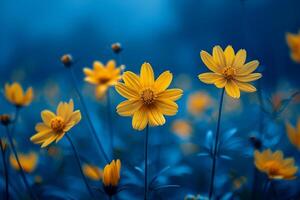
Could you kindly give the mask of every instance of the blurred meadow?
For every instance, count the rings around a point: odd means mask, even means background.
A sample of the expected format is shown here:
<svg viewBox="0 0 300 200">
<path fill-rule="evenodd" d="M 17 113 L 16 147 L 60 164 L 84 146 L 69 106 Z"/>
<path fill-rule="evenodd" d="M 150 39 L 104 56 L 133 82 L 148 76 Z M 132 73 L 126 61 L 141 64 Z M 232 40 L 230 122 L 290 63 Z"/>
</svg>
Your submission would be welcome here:
<svg viewBox="0 0 300 200">
<path fill-rule="evenodd" d="M 300 163 L 300 78 L 300 0 L 193 0 L 189 1 L 171 0 L 120 1 L 86 0 L 19 1 L 15 0 L 1 0 L 0 5 L 0 145 L 1 149 L 0 170 L 0 199 L 76 199 L 153 200 L 260 199 L 300 199 L 300 184 L 298 167 Z"/>
</svg>

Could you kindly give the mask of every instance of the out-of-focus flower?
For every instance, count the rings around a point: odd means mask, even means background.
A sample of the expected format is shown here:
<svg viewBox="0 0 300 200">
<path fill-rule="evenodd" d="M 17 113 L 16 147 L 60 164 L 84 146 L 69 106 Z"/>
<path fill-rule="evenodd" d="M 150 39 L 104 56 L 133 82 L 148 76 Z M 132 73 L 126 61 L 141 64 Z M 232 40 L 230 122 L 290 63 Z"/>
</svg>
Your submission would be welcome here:
<svg viewBox="0 0 300 200">
<path fill-rule="evenodd" d="M 192 126 L 185 120 L 177 119 L 179 120 L 175 120 L 172 124 L 172 131 L 177 135 L 180 137 L 184 138 L 188 138 L 191 135 L 192 131 Z"/>
<path fill-rule="evenodd" d="M 47 152 L 49 156 L 55 157 L 59 155 L 61 151 L 60 150 L 58 147 L 54 146 L 51 146 L 47 148 Z"/>
<path fill-rule="evenodd" d="M 300 118 L 298 118 L 297 124 L 298 125 L 294 127 L 289 123 L 287 121 L 286 126 L 286 130 L 288 137 L 290 141 L 294 146 L 300 150 Z"/>
<path fill-rule="evenodd" d="M 210 97 L 210 96 L 203 92 L 196 92 L 190 95 L 189 95 L 187 103 L 188 111 L 190 113 L 195 116 L 199 115 L 200 114 L 210 105 L 212 101 Z"/>
<path fill-rule="evenodd" d="M 134 129 L 139 130 L 143 130 L 148 124 L 151 126 L 157 126 L 165 124 L 165 119 L 164 115 L 172 116 L 176 114 L 178 109 L 178 105 L 174 102 L 182 96 L 182 89 L 167 89 L 172 81 L 172 74 L 168 71 L 163 72 L 155 81 L 153 69 L 149 63 L 144 63 L 141 67 L 141 71 L 139 76 L 130 71 L 125 71 L 123 77 L 124 83 L 118 83 L 115 87 L 118 93 L 124 97 L 128 99 L 128 100 L 121 102 L 117 107 L 117 111 L 119 115 L 124 116 L 133 116 L 132 121 L 132 125 Z"/>
<path fill-rule="evenodd" d="M 31 152 L 27 154 L 19 153 L 18 152 L 18 156 L 20 163 L 22 167 L 25 172 L 30 173 L 35 170 L 38 162 L 38 155 L 36 153 L 32 152 Z M 20 170 L 19 166 L 15 157 L 12 153 L 9 158 L 11 166 L 16 170 Z"/>
<path fill-rule="evenodd" d="M 97 98 L 102 98 L 105 94 L 108 88 L 112 86 L 116 85 L 121 78 L 121 70 L 120 68 L 116 68 L 116 64 L 114 60 L 109 60 L 105 67 L 100 61 L 95 61 L 93 64 L 93 69 L 88 68 L 84 68 L 83 70 L 86 76 L 85 81 L 96 86 L 96 88 L 95 93 Z"/>
<path fill-rule="evenodd" d="M 290 54 L 292 59 L 296 62 L 300 63 L 300 30 L 298 34 L 287 33 L 286 36 L 286 40 L 288 45 L 290 49 Z"/>
<path fill-rule="evenodd" d="M 27 106 L 32 102 L 33 98 L 33 91 L 32 87 L 29 87 L 25 92 L 20 84 L 16 82 L 12 83 L 14 84 L 5 84 L 5 89 L 4 87 L 5 92 L 5 96 L 8 101 L 12 104 L 18 107 Z"/>
<path fill-rule="evenodd" d="M 103 177 L 102 179 L 104 187 L 105 192 L 110 196 L 112 196 L 117 193 L 117 189 L 120 179 L 121 163 L 119 159 L 115 160 L 114 159 L 111 163 L 106 165 L 103 171 Z"/>
<path fill-rule="evenodd" d="M 242 177 L 238 177 L 234 179 L 233 179 L 232 183 L 234 191 L 235 190 L 240 190 L 238 189 L 242 188 L 243 184 L 244 186 L 247 181 L 247 178 L 244 176 L 240 176 Z"/>
<path fill-rule="evenodd" d="M 62 64 L 66 67 L 70 67 L 73 63 L 73 59 L 71 55 L 70 54 L 66 54 L 62 56 L 61 59 Z"/>
<path fill-rule="evenodd" d="M 99 168 L 96 166 L 88 164 L 84 164 L 82 168 L 83 170 L 83 174 L 84 172 L 85 176 L 92 180 L 97 181 L 98 181 L 102 178 L 103 174 L 103 171 Z"/>
<path fill-rule="evenodd" d="M 72 99 L 68 102 L 70 103 L 64 102 L 60 102 L 58 106 L 55 114 L 52 112 L 48 110 L 43 110 L 41 113 L 41 117 L 43 121 L 42 123 L 38 123 L 35 127 L 35 130 L 38 132 L 30 138 L 31 141 L 36 144 L 42 144 L 41 146 L 42 148 L 46 147 L 50 144 L 55 141 L 57 142 L 62 139 L 66 132 L 67 132 L 81 120 L 81 114 L 79 110 L 74 111 L 74 104 Z"/>
<path fill-rule="evenodd" d="M 0 123 L 5 126 L 9 125 L 11 121 L 11 119 L 9 115 L 7 114 L 3 114 L 1 115 L 0 116 Z"/>
<path fill-rule="evenodd" d="M 114 53 L 118 54 L 119 53 L 122 51 L 122 47 L 120 43 L 116 42 L 117 43 L 113 43 L 111 46 L 112 49 Z"/>
<path fill-rule="evenodd" d="M 203 62 L 212 72 L 207 73 L 203 73 L 198 76 L 201 81 L 208 84 L 214 84 L 218 88 L 225 88 L 227 94 L 234 98 L 240 98 L 240 91 L 251 92 L 255 92 L 256 88 L 247 82 L 255 81 L 263 76 L 259 73 L 252 73 L 259 66 L 259 62 L 256 60 L 249 62 L 245 64 L 246 58 L 246 51 L 243 49 L 239 50 L 235 55 L 234 49 L 229 44 L 224 51 L 220 46 L 214 46 L 212 55 L 211 55 L 205 51 L 201 51 L 200 55 Z"/>
<path fill-rule="evenodd" d="M 290 158 L 285 159 L 284 160 L 282 151 L 275 151 L 274 153 L 269 149 L 260 152 L 256 150 L 254 154 L 254 159 L 256 168 L 260 171 L 266 174 L 269 178 L 270 179 L 281 179 L 290 180 L 296 178 L 295 175 L 299 168 L 294 165 L 294 158 Z"/>
</svg>

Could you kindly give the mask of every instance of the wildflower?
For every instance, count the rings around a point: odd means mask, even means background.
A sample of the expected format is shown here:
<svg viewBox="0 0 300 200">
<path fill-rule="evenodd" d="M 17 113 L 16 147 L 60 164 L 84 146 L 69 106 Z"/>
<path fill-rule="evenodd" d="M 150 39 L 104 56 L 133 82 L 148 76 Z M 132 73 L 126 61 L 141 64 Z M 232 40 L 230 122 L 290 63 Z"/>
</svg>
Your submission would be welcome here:
<svg viewBox="0 0 300 200">
<path fill-rule="evenodd" d="M 110 196 L 112 196 L 117 193 L 117 188 L 119 183 L 120 177 L 121 163 L 119 159 L 115 160 L 114 159 L 111 163 L 106 165 L 103 171 L 103 179 L 102 179 L 104 187 L 105 192 Z"/>
<path fill-rule="evenodd" d="M 35 170 L 35 169 L 37 165 L 38 159 L 38 155 L 36 153 L 32 152 L 28 153 L 30 154 L 26 154 L 18 153 L 18 157 L 23 170 L 28 173 L 30 173 Z M 9 158 L 10 163 L 12 167 L 16 170 L 20 170 L 20 168 L 14 155 L 12 153 Z"/>
<path fill-rule="evenodd" d="M 294 158 L 290 158 L 285 159 L 284 160 L 282 151 L 277 151 L 273 153 L 270 149 L 268 149 L 261 152 L 260 152 L 256 150 L 254 154 L 255 164 L 256 168 L 260 171 L 264 173 L 266 173 L 270 180 L 271 179 L 281 179 L 290 180 L 296 178 L 295 175 L 299 168 L 294 165 Z"/>
<path fill-rule="evenodd" d="M 87 164 L 84 164 L 82 168 L 83 170 L 83 174 L 84 172 L 85 176 L 92 180 L 97 181 L 101 179 L 103 175 L 103 171 L 99 168 L 96 166 L 91 165 Z"/>
<path fill-rule="evenodd" d="M 118 43 L 113 43 L 111 46 L 111 47 L 113 51 L 113 52 L 117 54 L 121 52 L 122 50 L 121 44 L 117 42 Z"/>
<path fill-rule="evenodd" d="M 174 102 L 182 96 L 182 90 L 178 89 L 167 89 L 172 81 L 172 74 L 168 71 L 163 72 L 155 81 L 154 77 L 154 73 L 152 68 L 149 63 L 144 63 L 141 67 L 141 72 L 139 76 L 129 71 L 124 72 L 123 79 L 125 83 L 119 83 L 115 86 L 118 93 L 124 97 L 128 99 L 128 100 L 121 102 L 117 107 L 117 111 L 119 115 L 124 116 L 133 116 L 132 120 L 132 124 L 133 128 L 139 130 L 143 130 L 148 124 L 151 126 L 156 126 L 163 125 L 165 121 L 164 115 L 172 116 L 176 114 L 178 109 L 178 105 Z"/>
<path fill-rule="evenodd" d="M 290 123 L 286 123 L 286 130 L 288 137 L 290 141 L 294 146 L 300 150 L 300 118 L 298 118 L 297 126 L 295 127 L 293 127 Z"/>
<path fill-rule="evenodd" d="M 19 83 L 15 82 L 12 84 L 5 84 L 5 96 L 8 101 L 14 105 L 18 107 L 27 106 L 32 102 L 33 96 L 33 91 L 32 87 L 29 87 L 26 91 L 23 91 L 23 89 Z M 25 92 L 25 94 L 23 93 Z"/>
<path fill-rule="evenodd" d="M 256 88 L 247 82 L 255 81 L 263 76 L 259 73 L 252 73 L 258 67 L 259 63 L 257 60 L 252 61 L 245 64 L 246 56 L 246 51 L 243 49 L 239 50 L 235 55 L 234 49 L 229 44 L 223 52 L 222 48 L 219 46 L 215 46 L 213 49 L 213 54 L 211 55 L 205 51 L 201 51 L 200 55 L 203 62 L 212 72 L 207 73 L 203 73 L 198 76 L 201 81 L 208 84 L 215 84 L 216 87 L 221 88 L 225 87 L 226 93 L 230 96 L 234 98 L 240 98 L 240 91 L 251 92 L 255 92 Z"/>
<path fill-rule="evenodd" d="M 296 62 L 300 63 L 300 30 L 298 34 L 287 33 L 286 36 L 286 40 L 291 52 L 290 55 L 292 59 Z"/>
<path fill-rule="evenodd" d="M 189 95 L 187 103 L 188 111 L 190 113 L 195 116 L 199 115 L 200 114 L 211 104 L 211 100 L 210 96 L 203 92 L 196 92 L 190 95 Z"/>
<path fill-rule="evenodd" d="M 95 93 L 97 98 L 102 98 L 106 92 L 108 88 L 117 84 L 117 83 L 121 78 L 121 70 L 120 68 L 116 68 L 116 64 L 114 60 L 109 60 L 105 67 L 100 61 L 95 61 L 93 65 L 93 69 L 85 68 L 83 70 L 86 76 L 85 81 L 96 86 L 96 88 Z"/>
<path fill-rule="evenodd" d="M 185 138 L 189 137 L 192 132 L 192 128 L 191 126 L 187 121 L 183 120 L 175 120 L 172 124 L 172 131 L 177 135 L 180 137 Z"/>
<path fill-rule="evenodd" d="M 58 106 L 55 114 L 52 112 L 48 110 L 43 110 L 41 113 L 41 117 L 43 121 L 42 123 L 38 123 L 34 129 L 38 132 L 30 138 L 31 141 L 36 144 L 42 144 L 41 146 L 42 148 L 46 147 L 54 141 L 56 141 L 56 143 L 63 138 L 63 137 L 66 133 L 67 132 L 81 120 L 81 114 L 79 110 L 74 111 L 74 104 L 72 99 L 68 102 L 70 103 L 64 102 L 60 102 Z"/>
<path fill-rule="evenodd" d="M 7 114 L 4 114 L 0 115 L 0 123 L 5 126 L 9 125 L 11 121 L 10 116 Z"/>
<path fill-rule="evenodd" d="M 62 56 L 61 59 L 62 64 L 66 67 L 70 67 L 73 63 L 73 59 L 71 55 L 70 54 L 66 54 Z"/>
</svg>

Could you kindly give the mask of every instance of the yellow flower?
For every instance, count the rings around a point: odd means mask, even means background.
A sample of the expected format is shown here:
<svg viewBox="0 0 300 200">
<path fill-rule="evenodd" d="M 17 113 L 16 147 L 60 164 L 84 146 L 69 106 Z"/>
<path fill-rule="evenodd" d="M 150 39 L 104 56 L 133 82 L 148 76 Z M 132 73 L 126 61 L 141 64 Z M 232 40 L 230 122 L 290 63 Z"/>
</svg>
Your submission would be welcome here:
<svg viewBox="0 0 300 200">
<path fill-rule="evenodd" d="M 292 59 L 296 62 L 300 63 L 300 30 L 298 34 L 287 33 L 286 36 L 286 40 L 291 52 L 290 54 Z"/>
<path fill-rule="evenodd" d="M 108 88 L 117 84 L 117 83 L 121 78 L 121 70 L 120 68 L 116 68 L 116 64 L 114 60 L 109 60 L 105 67 L 100 61 L 95 61 L 93 64 L 93 69 L 85 68 L 83 70 L 86 76 L 85 81 L 91 84 L 96 85 L 96 88 L 95 93 L 97 98 L 102 98 L 106 92 Z"/>
<path fill-rule="evenodd" d="M 74 104 L 72 99 L 68 102 L 70 103 L 64 102 L 60 102 L 58 106 L 55 114 L 52 112 L 48 110 L 43 110 L 41 113 L 41 117 L 43 121 L 42 123 L 38 123 L 35 127 L 35 130 L 38 132 L 30 138 L 31 141 L 36 144 L 42 144 L 42 148 L 46 147 L 54 141 L 59 142 L 65 134 L 67 132 L 75 125 L 81 120 L 81 114 L 79 110 L 74 111 Z"/>
<path fill-rule="evenodd" d="M 92 180 L 97 181 L 101 179 L 103 175 L 103 171 L 99 168 L 96 166 L 91 165 L 87 164 L 84 164 L 82 168 L 83 169 L 83 173 L 84 173 L 86 177 L 90 178 Z"/>
<path fill-rule="evenodd" d="M 165 121 L 164 115 L 172 116 L 176 114 L 178 109 L 178 105 L 174 102 L 182 96 L 182 90 L 178 89 L 167 89 L 172 81 L 172 74 L 168 71 L 163 72 L 155 81 L 153 69 L 149 63 L 144 63 L 141 67 L 141 71 L 139 76 L 129 71 L 125 72 L 123 76 L 124 83 L 119 83 L 115 86 L 118 93 L 124 97 L 128 99 L 128 100 L 121 102 L 117 107 L 117 111 L 119 115 L 124 116 L 133 116 L 132 120 L 132 124 L 133 128 L 139 130 L 143 130 L 148 124 L 151 126 L 156 126 L 163 125 Z"/>
<path fill-rule="evenodd" d="M 270 149 L 267 149 L 266 151 L 260 152 L 256 150 L 254 154 L 255 164 L 256 168 L 262 172 L 267 174 L 270 179 L 283 179 L 287 180 L 294 179 L 295 177 L 296 172 L 298 171 L 298 166 L 297 168 L 294 164 L 294 160 L 295 159 L 291 158 L 284 159 L 282 151 L 277 151 L 273 153 Z"/>
<path fill-rule="evenodd" d="M 15 82 L 12 84 L 5 84 L 5 89 L 4 87 L 5 92 L 5 96 L 8 101 L 14 105 L 19 107 L 28 105 L 32 102 L 33 96 L 33 91 L 32 87 L 29 87 L 25 92 L 19 83 Z"/>
<path fill-rule="evenodd" d="M 290 123 L 286 123 L 286 130 L 288 137 L 290 141 L 294 146 L 300 150 L 300 118 L 298 118 L 297 126 L 295 127 L 293 127 Z"/>
<path fill-rule="evenodd" d="M 177 135 L 180 137 L 184 138 L 188 138 L 191 134 L 192 132 L 192 128 L 191 126 L 187 121 L 183 120 L 175 120 L 172 124 L 172 131 Z"/>
<path fill-rule="evenodd" d="M 225 88 L 226 93 L 230 96 L 234 98 L 240 98 L 240 91 L 251 92 L 255 92 L 256 88 L 247 82 L 255 81 L 263 76 L 259 73 L 252 73 L 258 67 L 259 63 L 257 60 L 252 61 L 245 64 L 246 58 L 246 51 L 243 49 L 239 50 L 235 55 L 234 49 L 229 44 L 223 52 L 222 48 L 219 46 L 214 46 L 212 55 L 211 55 L 205 51 L 201 51 L 200 55 L 203 62 L 212 73 L 203 73 L 198 76 L 201 81 L 208 84 L 215 84 L 216 87 L 221 88 Z"/>
<path fill-rule="evenodd" d="M 36 153 L 32 152 L 28 153 L 30 154 L 26 154 L 18 153 L 18 157 L 21 165 L 24 171 L 28 173 L 30 173 L 35 170 L 35 169 L 37 165 L 38 159 L 38 155 Z M 20 170 L 19 166 L 15 157 L 12 153 L 9 158 L 11 166 L 16 170 Z"/>
<path fill-rule="evenodd" d="M 190 95 L 189 95 L 187 103 L 188 111 L 190 113 L 195 116 L 196 116 L 202 113 L 205 109 L 206 108 L 211 104 L 211 100 L 210 96 L 203 92 L 196 92 Z"/>
<path fill-rule="evenodd" d="M 103 171 L 103 182 L 104 186 L 108 187 L 112 186 L 116 187 L 118 185 L 120 178 L 121 163 L 119 159 L 115 160 L 114 159 L 111 163 L 106 165 Z"/>
</svg>

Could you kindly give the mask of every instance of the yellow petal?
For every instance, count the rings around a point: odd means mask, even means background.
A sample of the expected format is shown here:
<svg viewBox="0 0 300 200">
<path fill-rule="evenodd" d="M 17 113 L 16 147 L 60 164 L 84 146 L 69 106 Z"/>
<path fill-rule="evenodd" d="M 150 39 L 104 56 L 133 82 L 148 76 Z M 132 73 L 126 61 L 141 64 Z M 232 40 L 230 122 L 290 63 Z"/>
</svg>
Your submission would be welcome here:
<svg viewBox="0 0 300 200">
<path fill-rule="evenodd" d="M 219 67 L 220 68 L 222 69 L 223 68 L 226 66 L 226 62 L 225 57 L 223 51 L 221 47 L 217 45 L 217 47 L 216 45 L 213 49 L 213 57 L 215 62 Z"/>
<path fill-rule="evenodd" d="M 144 63 L 141 68 L 140 76 L 140 80 L 143 86 L 151 86 L 154 82 L 154 73 L 152 68 L 150 64 L 148 63 Z"/>
<path fill-rule="evenodd" d="M 15 103 L 15 104 L 22 105 L 23 105 L 23 99 L 24 97 L 23 90 L 20 84 L 18 83 L 13 83 L 12 87 L 11 85 L 12 93 L 12 98 Z"/>
<path fill-rule="evenodd" d="M 152 107 L 148 108 L 148 113 L 149 125 L 152 126 L 156 126 L 163 125 L 165 122 L 166 121 L 163 115 L 156 106 L 150 106 Z"/>
<path fill-rule="evenodd" d="M 156 80 L 154 86 L 157 92 L 161 92 L 167 89 L 172 81 L 173 76 L 171 72 L 170 74 L 170 71 L 166 71 L 162 73 Z"/>
<path fill-rule="evenodd" d="M 295 128 L 289 123 L 286 123 L 286 131 L 289 139 L 291 143 L 295 145 L 296 143 L 297 145 L 297 137 Z"/>
<path fill-rule="evenodd" d="M 137 99 L 139 98 L 139 94 L 135 91 L 130 88 L 124 84 L 122 83 L 118 83 L 115 87 L 118 93 L 124 97 L 128 99 Z"/>
<path fill-rule="evenodd" d="M 143 107 L 142 106 L 139 110 L 134 113 L 132 120 L 132 124 L 133 128 L 140 131 L 144 129 L 148 123 L 148 121 L 147 110 Z"/>
<path fill-rule="evenodd" d="M 100 62 L 99 61 L 95 61 L 93 64 L 93 67 L 95 71 L 100 71 L 104 69 L 104 65 Z"/>
<path fill-rule="evenodd" d="M 235 76 L 234 78 L 239 81 L 242 82 L 249 82 L 257 80 L 263 76 L 259 73 L 254 73 L 244 76 Z"/>
<path fill-rule="evenodd" d="M 121 102 L 117 107 L 117 113 L 122 116 L 131 116 L 138 110 L 139 110 L 142 105 L 142 103 L 138 100 L 128 100 Z"/>
<path fill-rule="evenodd" d="M 33 143 L 37 143 L 36 142 L 44 140 L 48 138 L 52 135 L 52 130 L 50 129 L 46 129 L 48 130 L 44 130 L 42 131 L 37 133 L 30 138 L 30 139 Z"/>
<path fill-rule="evenodd" d="M 248 92 L 255 92 L 256 90 L 256 88 L 252 85 L 248 83 L 238 82 L 240 81 L 235 81 L 235 82 L 241 91 Z"/>
<path fill-rule="evenodd" d="M 41 123 L 37 123 L 35 127 L 35 129 L 38 133 L 39 132 L 50 129 L 51 128 L 46 125 L 47 124 Z"/>
<path fill-rule="evenodd" d="M 107 69 L 111 71 L 113 71 L 115 68 L 116 64 L 114 60 L 109 60 L 106 65 Z"/>
<path fill-rule="evenodd" d="M 180 89 L 169 89 L 167 90 L 166 90 L 163 92 L 159 94 L 158 95 L 157 99 L 168 99 L 174 101 L 178 100 L 182 95 L 183 93 L 184 92 Z"/>
<path fill-rule="evenodd" d="M 239 88 L 235 82 L 231 80 L 228 80 L 225 86 L 226 93 L 230 96 L 234 98 L 239 98 L 240 96 L 240 92 Z"/>
<path fill-rule="evenodd" d="M 29 105 L 32 101 L 33 97 L 33 90 L 31 86 L 30 88 L 28 88 L 25 94 L 24 99 L 24 103 L 25 105 Z"/>
<path fill-rule="evenodd" d="M 95 94 L 98 99 L 99 99 L 103 98 L 106 93 L 108 89 L 108 86 L 106 85 L 99 85 L 96 87 Z"/>
<path fill-rule="evenodd" d="M 163 114 L 168 116 L 172 116 L 176 114 L 178 110 L 178 106 L 174 101 L 166 99 L 162 100 L 157 100 L 155 103 L 157 107 Z"/>
<path fill-rule="evenodd" d="M 236 74 L 240 76 L 243 75 L 247 75 L 251 73 L 256 70 L 259 65 L 259 62 L 256 60 L 249 62 L 244 65 L 240 68 L 238 68 L 236 73 L 238 73 Z"/>
<path fill-rule="evenodd" d="M 214 83 L 217 88 L 224 88 L 227 82 L 227 79 L 225 78 L 219 78 L 221 79 L 217 79 Z"/>
<path fill-rule="evenodd" d="M 216 82 L 218 80 L 223 79 L 223 76 L 219 74 L 213 73 L 203 73 L 199 75 L 198 78 L 203 82 L 208 84 L 212 84 Z"/>
<path fill-rule="evenodd" d="M 84 70 L 83 71 L 86 76 L 93 76 L 94 72 L 92 69 L 86 67 L 82 69 Z"/>
<path fill-rule="evenodd" d="M 141 87 L 140 79 L 137 75 L 132 72 L 128 71 L 126 71 L 125 73 L 124 71 L 123 78 L 125 85 L 129 87 L 134 90 L 139 90 Z"/>
<path fill-rule="evenodd" d="M 74 122 L 74 126 L 75 125 L 80 121 L 82 117 L 81 116 L 81 112 L 78 110 L 76 110 L 76 111 L 72 113 L 69 120 L 70 122 Z"/>
<path fill-rule="evenodd" d="M 244 64 L 245 63 L 247 54 L 245 50 L 243 49 L 242 49 L 238 51 L 236 55 L 233 63 L 233 67 L 237 68 L 241 68 Z"/>
<path fill-rule="evenodd" d="M 89 83 L 92 84 L 98 84 L 98 81 L 95 77 L 91 76 L 87 76 L 87 78 L 86 76 L 84 80 Z"/>
<path fill-rule="evenodd" d="M 51 136 L 46 140 L 44 142 L 41 147 L 42 148 L 44 148 L 51 144 L 54 140 L 55 142 L 55 140 L 57 137 L 57 135 L 53 135 Z"/>
<path fill-rule="evenodd" d="M 56 117 L 54 113 L 48 110 L 43 110 L 41 113 L 41 117 L 43 121 L 46 125 L 50 127 L 50 121 L 55 117 Z"/>
<path fill-rule="evenodd" d="M 226 61 L 226 66 L 232 66 L 235 56 L 235 54 L 234 50 L 231 45 L 228 45 L 224 51 L 224 53 Z"/>
<path fill-rule="evenodd" d="M 205 51 L 201 51 L 200 54 L 200 56 L 203 62 L 206 66 L 209 69 L 213 72 L 219 72 L 221 71 L 220 68 L 215 62 L 213 58 L 209 53 Z"/>
</svg>

